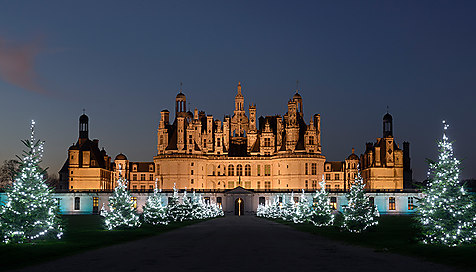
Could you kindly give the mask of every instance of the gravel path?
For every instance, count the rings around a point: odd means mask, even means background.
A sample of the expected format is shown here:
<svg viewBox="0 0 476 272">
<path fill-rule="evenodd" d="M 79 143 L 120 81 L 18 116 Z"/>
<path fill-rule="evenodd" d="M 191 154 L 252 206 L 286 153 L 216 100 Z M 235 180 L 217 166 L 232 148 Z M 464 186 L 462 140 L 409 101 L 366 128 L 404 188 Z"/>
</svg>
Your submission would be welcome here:
<svg viewBox="0 0 476 272">
<path fill-rule="evenodd" d="M 153 237 L 90 251 L 25 269 L 20 271 L 189 271 L 302 271 L 386 271 L 434 271 L 456 271 L 452 268 L 423 261 L 414 258 L 386 253 L 375 252 L 371 249 L 345 245 L 314 235 L 298 231 L 288 226 L 251 216 L 228 216 L 192 225 Z"/>
</svg>

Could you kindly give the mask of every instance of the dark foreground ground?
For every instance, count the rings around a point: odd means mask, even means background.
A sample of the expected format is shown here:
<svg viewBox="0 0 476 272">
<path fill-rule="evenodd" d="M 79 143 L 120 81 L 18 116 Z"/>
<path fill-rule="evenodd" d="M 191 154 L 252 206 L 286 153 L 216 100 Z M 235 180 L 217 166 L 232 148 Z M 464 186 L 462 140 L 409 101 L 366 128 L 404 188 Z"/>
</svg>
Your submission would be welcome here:
<svg viewBox="0 0 476 272">
<path fill-rule="evenodd" d="M 344 245 L 338 242 L 307 233 L 298 231 L 288 226 L 251 216 L 236 217 L 228 216 L 188 226 L 153 237 L 94 250 L 25 269 L 20 271 L 186 271 L 347 271 L 449 271 L 455 271 L 455 269 L 409 257 L 379 252 L 366 248 Z"/>
</svg>

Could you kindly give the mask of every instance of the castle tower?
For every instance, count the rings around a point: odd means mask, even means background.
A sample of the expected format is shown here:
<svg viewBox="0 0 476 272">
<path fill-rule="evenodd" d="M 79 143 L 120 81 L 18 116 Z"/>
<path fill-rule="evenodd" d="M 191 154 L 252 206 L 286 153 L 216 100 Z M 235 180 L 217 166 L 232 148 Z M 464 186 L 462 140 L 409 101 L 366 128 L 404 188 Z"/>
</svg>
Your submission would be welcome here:
<svg viewBox="0 0 476 272">
<path fill-rule="evenodd" d="M 186 112 L 186 96 L 183 94 L 181 88 L 179 94 L 177 94 L 176 99 L 176 104 L 175 111 L 176 117 L 180 114 L 178 113 Z"/>
<path fill-rule="evenodd" d="M 292 99 L 297 105 L 297 109 L 302 118 L 303 116 L 303 101 L 301 96 L 298 92 L 298 90 L 296 90 L 296 92 L 293 97 Z"/>
<path fill-rule="evenodd" d="M 393 119 L 391 115 L 387 112 L 388 113 L 384 115 L 383 120 L 383 138 L 393 137 Z"/>
<path fill-rule="evenodd" d="M 78 140 L 80 145 L 88 140 L 88 123 L 89 119 L 87 115 L 83 113 L 80 117 L 79 120 L 79 138 Z"/>
<path fill-rule="evenodd" d="M 235 97 L 235 107 L 234 114 L 231 120 L 231 133 L 233 137 L 242 137 L 248 132 L 249 122 L 248 118 L 245 113 L 244 106 L 244 97 L 241 92 L 241 82 L 239 82 L 237 88 L 237 93 Z"/>
</svg>

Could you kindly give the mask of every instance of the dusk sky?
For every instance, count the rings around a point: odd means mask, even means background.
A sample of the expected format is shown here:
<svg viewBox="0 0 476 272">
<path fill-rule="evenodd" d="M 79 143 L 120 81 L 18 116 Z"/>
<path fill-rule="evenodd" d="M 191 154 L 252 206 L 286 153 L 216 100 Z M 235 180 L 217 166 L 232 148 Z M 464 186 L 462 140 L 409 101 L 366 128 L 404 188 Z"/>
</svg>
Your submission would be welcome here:
<svg viewBox="0 0 476 272">
<path fill-rule="evenodd" d="M 258 116 L 284 114 L 299 80 L 299 91 L 303 98 L 304 112 L 306 123 L 315 112 L 321 114 L 322 152 L 329 161 L 345 160 L 354 146 L 358 155 L 364 152 L 365 142 L 373 142 L 382 135 L 382 118 L 388 108 L 394 119 L 394 137 L 401 148 L 403 141 L 409 141 L 414 179 L 424 180 L 428 168 L 426 158 L 437 159 L 436 141 L 442 137 L 442 119 L 450 124 L 448 135 L 454 142 L 455 156 L 462 161 L 462 178 L 476 178 L 476 148 L 473 141 L 476 136 L 476 2 L 470 1 L 172 1 L 1 1 L 0 6 L 0 116 L 1 134 L 0 160 L 13 159 L 24 150 L 20 140 L 28 138 L 30 119 L 36 119 L 38 137 L 46 142 L 43 166 L 50 167 L 49 172 L 57 172 L 66 160 L 68 147 L 78 139 L 78 119 L 84 107 L 90 119 L 90 138 L 97 138 L 112 158 L 122 151 L 131 161 L 151 161 L 157 150 L 157 128 L 161 110 L 174 111 L 174 101 L 181 81 L 189 105 L 222 120 L 225 114 L 233 115 L 236 86 L 240 80 L 247 110 L 249 103 L 256 103 Z"/>
</svg>

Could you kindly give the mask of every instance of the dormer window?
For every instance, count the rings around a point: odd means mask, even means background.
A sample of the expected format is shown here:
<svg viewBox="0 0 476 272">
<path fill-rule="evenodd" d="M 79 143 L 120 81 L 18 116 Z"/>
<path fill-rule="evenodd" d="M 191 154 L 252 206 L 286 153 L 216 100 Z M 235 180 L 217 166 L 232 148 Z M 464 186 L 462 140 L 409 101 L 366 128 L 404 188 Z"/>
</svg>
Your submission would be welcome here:
<svg viewBox="0 0 476 272">
<path fill-rule="evenodd" d="M 137 171 L 137 165 L 135 163 L 133 166 L 133 171 Z"/>
<path fill-rule="evenodd" d="M 154 171 L 153 166 L 153 164 L 150 164 L 149 167 L 149 172 L 153 172 Z"/>
</svg>

